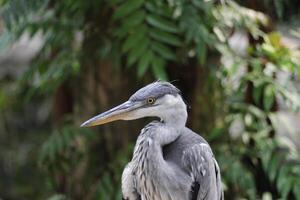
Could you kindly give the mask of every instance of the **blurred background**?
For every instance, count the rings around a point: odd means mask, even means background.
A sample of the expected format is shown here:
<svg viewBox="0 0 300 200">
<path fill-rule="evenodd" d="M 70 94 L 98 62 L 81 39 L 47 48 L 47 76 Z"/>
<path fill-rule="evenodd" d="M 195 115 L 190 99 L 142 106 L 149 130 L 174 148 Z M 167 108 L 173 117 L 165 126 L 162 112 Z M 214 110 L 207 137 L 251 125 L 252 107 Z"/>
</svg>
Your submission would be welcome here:
<svg viewBox="0 0 300 200">
<path fill-rule="evenodd" d="M 300 104 L 300 2 L 296 0 L 248 0 L 232 1 L 200 0 L 33 0 L 0 0 L 0 182 L 0 200 L 42 199 L 53 200 L 109 200 L 120 199 L 120 177 L 124 166 L 130 160 L 135 141 L 140 130 L 151 119 L 144 119 L 127 122 L 121 121 L 93 128 L 79 128 L 81 123 L 91 117 L 126 100 L 135 90 L 158 79 L 171 81 L 181 90 L 188 107 L 188 126 L 208 140 L 220 165 L 226 199 L 300 199 L 300 115 L 298 111 Z"/>
</svg>

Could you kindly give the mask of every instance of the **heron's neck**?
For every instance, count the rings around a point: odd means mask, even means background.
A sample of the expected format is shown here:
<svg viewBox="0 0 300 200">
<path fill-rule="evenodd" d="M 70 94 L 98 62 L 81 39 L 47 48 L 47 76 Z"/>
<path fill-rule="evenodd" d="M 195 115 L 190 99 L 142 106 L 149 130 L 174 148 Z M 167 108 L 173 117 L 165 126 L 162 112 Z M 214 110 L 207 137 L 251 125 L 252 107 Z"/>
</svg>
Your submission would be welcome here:
<svg viewBox="0 0 300 200">
<path fill-rule="evenodd" d="M 160 116 L 160 117 L 165 124 L 170 127 L 177 128 L 177 129 L 185 127 L 187 119 L 187 113 L 186 106 L 182 99 L 180 95 L 177 96 L 177 97 L 170 99 L 173 103 L 172 105 L 164 110 Z"/>
<path fill-rule="evenodd" d="M 167 126 L 175 128 L 181 128 L 185 127 L 187 119 L 187 114 L 185 110 L 184 112 L 170 113 L 164 117 L 162 119 L 163 123 L 167 124 L 165 125 Z"/>
<path fill-rule="evenodd" d="M 173 142 L 177 139 L 180 134 L 181 131 L 173 127 L 170 127 L 162 123 L 157 121 L 153 121 L 144 127 L 141 132 L 137 140 L 132 160 L 138 165 L 142 165 L 142 163 L 146 159 L 150 159 L 154 162 L 148 163 L 147 162 L 148 167 L 154 167 L 154 169 L 157 164 L 164 162 L 163 154 L 162 151 L 162 147 Z"/>
</svg>

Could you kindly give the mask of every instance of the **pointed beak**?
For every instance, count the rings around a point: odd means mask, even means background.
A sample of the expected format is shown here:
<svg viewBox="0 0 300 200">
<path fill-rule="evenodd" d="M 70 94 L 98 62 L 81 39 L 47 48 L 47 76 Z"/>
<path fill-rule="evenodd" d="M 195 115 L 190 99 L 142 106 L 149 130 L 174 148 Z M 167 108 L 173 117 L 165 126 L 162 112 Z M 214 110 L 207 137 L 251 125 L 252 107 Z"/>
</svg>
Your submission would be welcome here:
<svg viewBox="0 0 300 200">
<path fill-rule="evenodd" d="M 137 102 L 127 101 L 126 102 L 109 110 L 94 117 L 88 120 L 81 124 L 81 127 L 89 127 L 103 124 L 118 120 L 124 120 L 129 119 L 132 114 L 132 112 L 141 107 L 141 103 Z"/>
</svg>

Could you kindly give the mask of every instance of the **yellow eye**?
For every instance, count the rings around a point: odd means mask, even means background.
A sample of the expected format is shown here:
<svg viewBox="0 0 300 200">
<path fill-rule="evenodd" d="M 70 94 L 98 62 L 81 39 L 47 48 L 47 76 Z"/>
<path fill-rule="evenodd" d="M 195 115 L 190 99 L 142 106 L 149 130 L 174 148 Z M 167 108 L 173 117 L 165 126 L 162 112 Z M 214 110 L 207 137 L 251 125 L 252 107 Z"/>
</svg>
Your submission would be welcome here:
<svg viewBox="0 0 300 200">
<path fill-rule="evenodd" d="M 155 101 L 155 99 L 151 97 L 147 99 L 147 103 L 149 104 L 153 104 Z"/>
</svg>

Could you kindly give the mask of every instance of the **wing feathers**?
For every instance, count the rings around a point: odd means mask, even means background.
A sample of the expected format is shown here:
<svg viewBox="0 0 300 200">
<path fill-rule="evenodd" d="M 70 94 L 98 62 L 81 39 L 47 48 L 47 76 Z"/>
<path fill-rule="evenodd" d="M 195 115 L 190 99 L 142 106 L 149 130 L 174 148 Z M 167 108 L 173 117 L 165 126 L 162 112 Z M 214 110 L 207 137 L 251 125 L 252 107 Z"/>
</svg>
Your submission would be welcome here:
<svg viewBox="0 0 300 200">
<path fill-rule="evenodd" d="M 204 143 L 196 144 L 192 146 L 187 148 L 183 153 L 183 162 L 187 169 L 190 173 L 190 175 L 194 180 L 194 181 L 199 183 L 199 190 L 197 200 L 219 200 L 223 199 L 220 174 L 219 168 L 211 149 L 208 144 Z"/>
<path fill-rule="evenodd" d="M 132 172 L 132 166 L 131 162 L 129 163 L 128 163 L 123 172 L 122 177 L 122 191 L 123 199 L 128 200 L 140 200 L 141 198 L 139 194 L 137 193 L 136 189 Z"/>
</svg>

